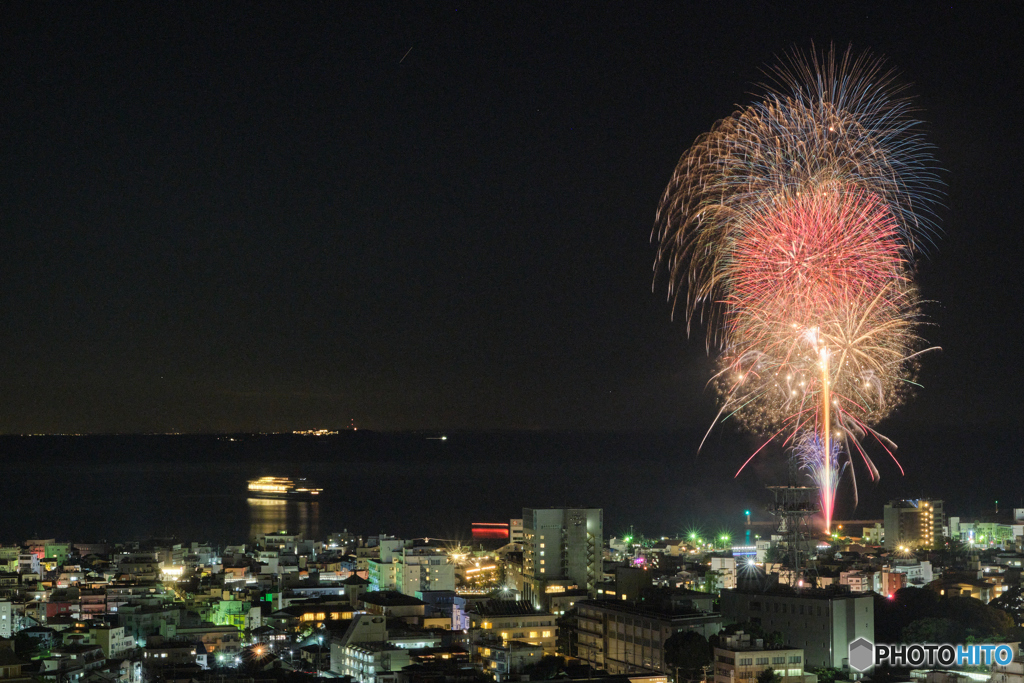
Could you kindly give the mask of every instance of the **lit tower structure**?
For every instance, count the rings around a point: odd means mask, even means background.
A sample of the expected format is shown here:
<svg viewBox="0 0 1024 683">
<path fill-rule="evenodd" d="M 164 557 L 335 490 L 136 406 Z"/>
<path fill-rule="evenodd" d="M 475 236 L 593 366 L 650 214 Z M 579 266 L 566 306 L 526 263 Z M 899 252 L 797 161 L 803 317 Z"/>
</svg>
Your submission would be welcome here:
<svg viewBox="0 0 1024 683">
<path fill-rule="evenodd" d="M 811 530 L 811 518 L 819 512 L 819 491 L 817 487 L 809 486 L 791 486 L 767 486 L 773 495 L 773 501 L 767 506 L 767 511 L 778 519 L 777 534 L 784 539 L 788 555 L 788 563 L 787 572 L 789 585 L 796 587 L 801 585 L 801 581 L 804 577 L 803 556 L 809 552 L 812 535 Z"/>
</svg>

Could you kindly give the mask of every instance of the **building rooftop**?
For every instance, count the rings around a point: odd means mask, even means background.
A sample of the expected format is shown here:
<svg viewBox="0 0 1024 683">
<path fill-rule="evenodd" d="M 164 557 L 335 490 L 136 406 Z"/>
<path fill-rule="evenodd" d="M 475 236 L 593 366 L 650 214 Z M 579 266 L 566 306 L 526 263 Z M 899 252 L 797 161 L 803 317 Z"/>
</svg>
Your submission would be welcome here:
<svg viewBox="0 0 1024 683">
<path fill-rule="evenodd" d="M 480 616 L 490 616 L 492 617 L 525 615 L 542 613 L 535 609 L 532 603 L 528 601 L 511 601 L 493 600 L 475 605 L 470 611 Z"/>
<path fill-rule="evenodd" d="M 808 587 L 794 588 L 785 584 L 778 584 L 764 589 L 747 588 L 725 589 L 721 591 L 723 595 L 728 593 L 768 597 L 785 597 L 809 599 L 842 600 L 870 597 L 871 593 L 852 593 L 847 585 L 834 585 L 827 588 L 812 588 Z"/>
<path fill-rule="evenodd" d="M 577 607 L 586 606 L 601 608 L 611 611 L 651 618 L 665 619 L 684 618 L 694 618 L 707 617 L 715 620 L 722 619 L 719 613 L 708 612 L 678 607 L 672 607 L 665 609 L 652 605 L 639 605 L 632 601 L 608 600 L 583 600 L 576 603 Z"/>
<path fill-rule="evenodd" d="M 422 606 L 427 603 L 417 598 L 403 594 L 397 591 L 370 591 L 362 594 L 359 598 L 362 602 L 385 607 L 410 606 Z"/>
<path fill-rule="evenodd" d="M 736 634 L 720 636 L 720 642 L 715 648 L 735 652 L 755 652 L 789 650 L 802 650 L 802 648 L 795 647 L 787 645 L 775 646 L 765 645 L 762 638 L 752 638 L 750 634 L 739 631 Z"/>
</svg>

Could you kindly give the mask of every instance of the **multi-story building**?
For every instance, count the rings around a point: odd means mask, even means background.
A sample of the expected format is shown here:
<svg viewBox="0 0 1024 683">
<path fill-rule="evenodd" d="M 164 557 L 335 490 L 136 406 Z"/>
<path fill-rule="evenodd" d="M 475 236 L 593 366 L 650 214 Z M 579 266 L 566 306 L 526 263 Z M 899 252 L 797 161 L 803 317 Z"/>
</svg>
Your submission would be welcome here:
<svg viewBox="0 0 1024 683">
<path fill-rule="evenodd" d="M 379 559 L 371 559 L 367 562 L 369 586 L 369 590 L 374 591 L 396 590 L 398 580 L 397 576 L 398 570 L 398 564 L 390 560 L 386 562 Z"/>
<path fill-rule="evenodd" d="M 498 683 L 508 680 L 514 675 L 520 673 L 527 667 L 540 661 L 544 655 L 544 651 L 541 646 L 513 640 L 500 643 L 494 642 L 479 645 L 477 649 L 478 658 L 486 672 L 492 675 Z"/>
<path fill-rule="evenodd" d="M 380 556 L 380 549 L 376 546 L 371 547 L 360 547 L 356 548 L 356 572 L 364 572 L 368 571 L 368 564 L 370 560 L 379 560 Z"/>
<path fill-rule="evenodd" d="M 767 591 L 735 589 L 722 591 L 720 601 L 722 616 L 726 623 L 741 623 L 750 622 L 758 625 L 766 632 L 779 631 L 787 643 L 796 648 L 804 648 L 805 666 L 845 668 L 849 643 L 860 637 L 874 639 L 873 596 L 850 593 L 844 590 L 801 589 L 780 586 Z"/>
<path fill-rule="evenodd" d="M 578 658 L 596 668 L 603 669 L 614 675 L 630 673 L 668 674 L 670 670 L 665 661 L 664 644 L 675 632 L 694 631 L 706 637 L 716 634 L 722 628 L 722 616 L 715 613 L 700 611 L 692 601 L 679 602 L 675 608 L 668 604 L 662 608 L 654 608 L 629 601 L 611 600 L 585 600 L 576 603 L 578 642 Z M 708 604 L 714 597 L 707 595 Z"/>
<path fill-rule="evenodd" d="M 40 558 L 36 553 L 28 552 L 21 552 L 18 557 L 18 573 L 23 575 L 28 574 L 39 575 L 41 571 Z"/>
<path fill-rule="evenodd" d="M 15 632 L 14 623 L 15 615 L 11 601 L 0 601 L 0 637 L 7 638 L 11 638 Z"/>
<path fill-rule="evenodd" d="M 737 559 L 732 556 L 719 556 L 713 555 L 710 559 L 711 563 L 710 567 L 711 571 L 715 573 L 715 579 L 717 586 L 717 590 L 736 588 Z"/>
<path fill-rule="evenodd" d="M 903 546 L 909 548 L 933 548 L 942 544 L 945 521 L 943 510 L 943 501 L 924 499 L 890 501 L 884 508 L 884 547 L 889 550 L 894 550 Z"/>
<path fill-rule="evenodd" d="M 840 572 L 839 585 L 848 586 L 852 593 L 860 593 L 869 592 L 874 589 L 874 577 L 876 572 L 868 570 L 853 570 Z"/>
<path fill-rule="evenodd" d="M 250 627 L 249 617 L 252 604 L 248 601 L 232 599 L 215 600 L 211 605 L 207 617 L 209 621 L 216 625 L 228 625 L 233 626 L 240 630 L 244 630 Z"/>
<path fill-rule="evenodd" d="M 468 613 L 470 624 L 470 640 L 475 643 L 519 641 L 533 645 L 540 645 L 546 654 L 555 654 L 557 640 L 555 618 L 551 613 L 539 611 L 530 602 L 520 601 L 502 601 L 494 600 L 474 606 Z"/>
<path fill-rule="evenodd" d="M 370 591 L 396 590 L 398 580 L 398 564 L 406 544 L 405 541 L 382 535 L 379 540 L 379 545 L 374 548 L 374 556 L 367 558 L 366 562 Z"/>
<path fill-rule="evenodd" d="M 21 552 L 20 546 L 0 546 L 0 572 L 16 573 L 19 565 L 19 556 Z"/>
<path fill-rule="evenodd" d="M 221 626 L 206 624 L 184 627 L 167 626 L 162 635 L 193 643 L 201 642 L 207 653 L 221 657 L 230 658 L 240 654 L 242 649 L 241 642 L 242 633 L 236 628 L 229 625 Z"/>
<path fill-rule="evenodd" d="M 44 556 L 48 558 L 52 558 L 56 561 L 58 565 L 62 565 L 65 561 L 70 553 L 71 547 L 71 543 L 48 543 L 44 545 Z"/>
<path fill-rule="evenodd" d="M 350 643 L 342 650 L 337 665 L 333 654 L 331 664 L 332 672 L 336 667 L 341 676 L 349 676 L 358 683 L 390 683 L 396 680 L 398 672 L 411 663 L 411 651 L 383 642 Z"/>
<path fill-rule="evenodd" d="M 590 508 L 553 508 L 545 509 L 523 508 L 523 563 L 524 585 L 523 597 L 538 606 L 542 605 L 546 587 L 554 583 L 565 589 L 573 586 L 587 590 L 591 596 L 596 595 L 596 586 L 602 580 L 603 510 Z"/>
<path fill-rule="evenodd" d="M 396 555 L 396 583 L 395 587 L 399 592 L 415 597 L 418 592 L 431 591 L 455 591 L 455 566 L 448 561 L 447 555 L 442 549 L 421 547 L 402 550 L 402 555 Z"/>
<path fill-rule="evenodd" d="M 127 634 L 123 627 L 108 627 L 92 626 L 89 630 L 92 637 L 101 648 L 106 658 L 117 658 L 133 650 L 135 646 L 135 639 Z"/>
<path fill-rule="evenodd" d="M 178 626 L 181 622 L 182 610 L 176 607 L 154 607 L 130 605 L 125 605 L 119 609 L 118 614 L 119 626 L 123 626 L 126 632 L 141 644 L 147 636 L 159 634 L 169 625 Z"/>
<path fill-rule="evenodd" d="M 509 532 L 509 542 L 519 544 L 523 543 L 524 521 L 521 517 L 520 519 L 510 519 Z"/>
<path fill-rule="evenodd" d="M 949 536 L 973 547 L 987 548 L 998 547 L 1004 548 L 1008 545 L 1018 543 L 1018 539 L 1024 535 L 1024 524 L 1019 523 L 1009 524 L 982 521 L 968 522 L 963 521 L 958 517 L 950 517 L 948 526 L 949 530 Z"/>
<path fill-rule="evenodd" d="M 930 561 L 924 560 L 920 561 L 916 560 L 904 560 L 897 558 L 891 565 L 883 568 L 883 571 L 887 571 L 893 573 L 901 573 L 906 575 L 906 580 L 905 585 L 917 587 L 923 587 L 934 580 L 934 575 Z"/>
<path fill-rule="evenodd" d="M 337 675 L 351 675 L 342 673 L 350 668 L 352 655 L 349 647 L 356 644 L 375 642 L 385 642 L 388 634 L 386 624 L 386 617 L 380 615 L 356 614 L 344 632 L 330 640 L 330 670 Z"/>
<path fill-rule="evenodd" d="M 873 526 L 869 527 L 866 526 L 862 528 L 862 532 L 861 543 L 865 545 L 882 545 L 884 541 L 884 530 L 882 524 L 876 522 Z"/>
<path fill-rule="evenodd" d="M 988 683 L 1024 683 L 1024 657 L 1022 657 L 1020 647 L 1015 650 L 1013 660 L 1007 665 L 992 664 L 991 669 L 991 676 Z"/>
<path fill-rule="evenodd" d="M 714 648 L 714 683 L 737 683 L 741 681 L 754 681 L 762 671 L 770 668 L 782 678 L 782 683 L 803 683 L 803 650 L 798 648 L 787 648 L 765 649 L 762 639 L 751 639 L 750 635 L 740 632 L 734 635 L 722 637 L 721 646 Z"/>
</svg>

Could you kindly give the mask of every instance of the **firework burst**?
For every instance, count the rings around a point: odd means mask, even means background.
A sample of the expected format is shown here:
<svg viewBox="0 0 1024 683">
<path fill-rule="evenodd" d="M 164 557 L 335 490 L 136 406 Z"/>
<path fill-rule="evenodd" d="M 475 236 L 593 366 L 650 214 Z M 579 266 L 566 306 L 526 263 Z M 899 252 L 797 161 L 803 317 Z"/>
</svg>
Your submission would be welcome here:
<svg viewBox="0 0 1024 683">
<path fill-rule="evenodd" d="M 918 334 L 920 301 L 912 279 L 913 260 L 935 232 L 932 210 L 937 200 L 935 166 L 908 101 L 878 59 L 831 52 L 806 58 L 794 54 L 775 71 L 762 99 L 716 124 L 683 155 L 659 206 L 656 229 L 659 246 L 656 268 L 668 273 L 669 298 L 684 303 L 689 328 L 696 318 L 708 322 L 708 344 L 719 348 L 719 370 L 712 380 L 721 395 L 721 419 L 734 417 L 749 427 L 809 453 L 810 435 L 817 437 L 821 466 L 816 470 L 826 525 L 830 524 L 834 492 L 840 471 L 824 461 L 857 451 L 874 479 L 879 471 L 861 445 L 861 438 L 872 433 L 889 451 L 890 443 L 871 428 L 902 402 L 924 345 Z"/>
</svg>

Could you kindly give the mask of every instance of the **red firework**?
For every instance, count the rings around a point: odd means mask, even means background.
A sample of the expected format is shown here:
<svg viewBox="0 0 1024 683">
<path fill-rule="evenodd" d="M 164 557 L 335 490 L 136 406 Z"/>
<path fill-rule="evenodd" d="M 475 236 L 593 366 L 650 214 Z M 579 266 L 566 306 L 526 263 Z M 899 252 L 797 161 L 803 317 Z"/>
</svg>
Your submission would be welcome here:
<svg viewBox="0 0 1024 683">
<path fill-rule="evenodd" d="M 787 329 L 821 327 L 852 302 L 871 299 L 894 280 L 905 280 L 906 265 L 901 253 L 903 246 L 895 217 L 876 195 L 856 189 L 844 192 L 815 189 L 764 207 L 737 231 L 727 263 L 727 325 L 734 343 L 741 341 L 733 335 L 741 332 L 747 344 L 763 342 L 763 337 L 778 334 L 780 326 Z"/>
</svg>

